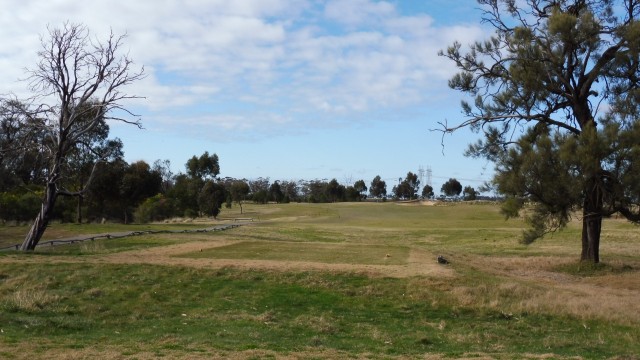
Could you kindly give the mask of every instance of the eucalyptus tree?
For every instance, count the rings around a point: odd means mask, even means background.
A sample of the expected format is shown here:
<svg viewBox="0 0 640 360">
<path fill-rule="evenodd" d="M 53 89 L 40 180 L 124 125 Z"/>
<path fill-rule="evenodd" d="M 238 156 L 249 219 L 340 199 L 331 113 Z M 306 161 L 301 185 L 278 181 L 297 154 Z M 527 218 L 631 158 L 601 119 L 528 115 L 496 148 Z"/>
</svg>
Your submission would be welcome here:
<svg viewBox="0 0 640 360">
<path fill-rule="evenodd" d="M 471 103 L 463 101 L 462 108 L 466 119 L 456 124 L 442 123 L 445 134 L 466 127 L 483 134 L 483 139 L 469 146 L 467 155 L 486 158 L 496 163 L 495 176 L 492 182 L 497 191 L 508 196 L 503 209 L 507 216 L 517 216 L 525 203 L 533 203 L 534 207 L 527 217 L 531 229 L 524 232 L 523 241 L 529 243 L 549 232 L 565 227 L 576 210 L 581 210 L 582 230 L 582 260 L 597 263 L 599 259 L 600 236 L 603 218 L 618 213 L 635 223 L 640 222 L 640 168 L 636 162 L 640 157 L 640 0 L 479 0 L 482 10 L 482 20 L 493 28 L 494 34 L 485 41 L 473 43 L 466 52 L 458 41 L 440 54 L 454 61 L 460 71 L 448 82 L 451 87 L 476 99 Z"/>
<path fill-rule="evenodd" d="M 420 183 L 417 174 L 411 173 L 413 172 L 408 172 L 404 180 L 403 180 L 396 186 L 394 186 L 393 191 L 397 198 L 406 199 L 416 199 Z"/>
<path fill-rule="evenodd" d="M 44 147 L 44 133 L 39 125 L 40 119 L 32 115 L 28 110 L 28 104 L 13 98 L 0 99 L 0 192 L 10 191 L 19 186 L 34 185 L 41 182 L 45 174 Z"/>
<path fill-rule="evenodd" d="M 378 174 L 371 182 L 370 184 L 369 191 L 370 195 L 375 198 L 385 198 L 387 194 L 386 183 Z"/>
<path fill-rule="evenodd" d="M 187 173 L 190 177 L 197 178 L 204 180 L 209 179 L 216 179 L 220 172 L 219 157 L 215 153 L 211 155 L 206 151 L 199 157 L 194 156 L 187 161 L 186 165 Z"/>
<path fill-rule="evenodd" d="M 117 36 L 112 33 L 103 41 L 92 38 L 85 25 L 66 23 L 60 28 L 48 28 L 49 36 L 41 39 L 42 48 L 37 54 L 39 59 L 35 68 L 27 70 L 29 83 L 33 96 L 29 103 L 34 105 L 25 111 L 31 119 L 39 119 L 33 127 L 33 131 L 42 131 L 47 135 L 43 144 L 48 162 L 44 182 L 44 193 L 40 210 L 21 246 L 21 250 L 33 250 L 41 238 L 51 218 L 56 200 L 60 195 L 77 196 L 86 191 L 86 186 L 73 191 L 64 187 L 62 180 L 67 176 L 64 165 L 73 148 L 104 120 L 115 120 L 140 126 L 139 119 L 123 106 L 124 101 L 137 97 L 123 92 L 125 87 L 144 77 L 143 70 L 133 70 L 133 62 L 128 56 L 119 54 L 123 44 L 124 36 Z M 95 166 L 85 183 L 90 183 Z"/>
<path fill-rule="evenodd" d="M 123 145 L 120 139 L 109 139 L 109 125 L 107 124 L 103 115 L 97 113 L 100 108 L 99 104 L 90 101 L 83 105 L 84 109 L 78 111 L 83 115 L 78 120 L 78 127 L 84 127 L 86 121 L 92 121 L 96 124 L 79 136 L 75 144 L 71 145 L 68 154 L 62 164 L 62 171 L 67 175 L 61 178 L 60 183 L 64 187 L 73 191 L 76 199 L 76 222 L 81 223 L 83 218 L 82 213 L 85 195 L 90 186 L 88 181 L 96 172 L 99 162 L 109 161 L 112 162 L 123 158 Z"/>
<path fill-rule="evenodd" d="M 271 200 L 276 202 L 277 203 L 281 203 L 284 198 L 284 194 L 282 190 L 282 188 L 279 182 L 280 181 L 274 181 L 269 187 L 269 192 L 268 190 L 269 197 Z"/>
<path fill-rule="evenodd" d="M 353 186 L 354 190 L 359 194 L 359 198 L 361 199 L 366 198 L 367 187 L 363 179 L 360 180 L 356 181 Z"/>
<path fill-rule="evenodd" d="M 451 178 L 441 186 L 441 194 L 442 192 L 445 196 L 452 197 L 456 197 L 460 195 L 463 189 L 462 185 L 461 184 L 458 180 L 454 178 Z"/>
<path fill-rule="evenodd" d="M 462 193 L 463 193 L 463 199 L 467 201 L 469 201 L 476 200 L 478 196 L 478 193 L 473 187 L 469 186 L 465 186 Z"/>
<path fill-rule="evenodd" d="M 231 179 L 226 185 L 225 183 L 225 187 L 229 189 L 231 200 L 235 202 L 239 205 L 240 209 L 240 213 L 243 214 L 243 206 L 242 208 L 243 203 L 247 198 L 250 192 L 250 187 L 246 180 L 242 179 L 243 180 Z"/>
<path fill-rule="evenodd" d="M 426 199 L 430 199 L 434 197 L 434 191 L 433 187 L 430 185 L 428 184 L 424 186 L 422 192 L 422 198 Z"/>
</svg>

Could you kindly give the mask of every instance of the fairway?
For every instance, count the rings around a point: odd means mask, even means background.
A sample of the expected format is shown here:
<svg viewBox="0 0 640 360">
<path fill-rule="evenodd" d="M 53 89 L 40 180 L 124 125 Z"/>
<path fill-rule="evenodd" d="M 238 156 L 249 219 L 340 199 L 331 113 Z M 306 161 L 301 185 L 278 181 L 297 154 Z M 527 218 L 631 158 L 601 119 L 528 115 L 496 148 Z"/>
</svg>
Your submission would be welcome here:
<svg viewBox="0 0 640 360">
<path fill-rule="evenodd" d="M 440 204 L 379 202 L 368 203 L 244 205 L 243 215 L 235 208 L 221 213 L 221 219 L 184 224 L 178 221 L 134 227 L 138 229 L 196 229 L 246 219 L 240 227 L 213 233 L 159 234 L 41 247 L 29 255 L 6 250 L 0 254 L 0 358 L 17 359 L 49 358 L 178 359 L 232 358 L 237 359 L 290 358 L 340 359 L 344 358 L 403 359 L 479 358 L 483 359 L 542 358 L 565 359 L 637 359 L 640 349 L 640 238 L 637 227 L 612 218 L 604 222 L 601 266 L 585 268 L 578 263 L 580 224 L 577 218 L 566 231 L 555 233 L 531 245 L 522 245 L 517 241 L 525 225 L 520 219 L 505 221 L 495 203 Z M 133 229 L 124 225 L 75 225 L 53 224 L 44 240 Z M 13 242 L 26 227 L 0 227 L 4 243 Z M 440 254 L 450 261 L 449 265 L 437 264 Z"/>
</svg>

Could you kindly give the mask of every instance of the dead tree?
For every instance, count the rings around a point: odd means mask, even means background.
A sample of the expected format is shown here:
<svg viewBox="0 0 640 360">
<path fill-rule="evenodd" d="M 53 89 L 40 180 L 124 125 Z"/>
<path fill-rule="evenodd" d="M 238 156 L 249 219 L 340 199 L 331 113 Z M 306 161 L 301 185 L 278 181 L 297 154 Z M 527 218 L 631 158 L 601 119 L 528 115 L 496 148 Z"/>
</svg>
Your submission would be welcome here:
<svg viewBox="0 0 640 360">
<path fill-rule="evenodd" d="M 124 107 L 123 101 L 140 97 L 122 92 L 124 87 L 144 77 L 144 67 L 137 71 L 132 70 L 133 62 L 128 56 L 119 54 L 125 36 L 115 36 L 112 32 L 104 42 L 91 37 L 85 25 L 66 23 L 60 28 L 48 28 L 49 38 L 41 38 L 42 50 L 38 52 L 39 61 L 34 69 L 27 70 L 30 88 L 34 95 L 29 103 L 36 104 L 30 110 L 30 117 L 41 119 L 37 124 L 46 135 L 44 143 L 48 166 L 45 176 L 45 185 L 41 208 L 21 246 L 22 251 L 33 250 L 39 242 L 49 223 L 58 196 L 81 196 L 85 191 L 92 178 L 96 168 L 94 167 L 84 186 L 71 192 L 62 185 L 66 176 L 64 164 L 72 149 L 104 120 L 120 121 L 141 127 L 139 118 Z"/>
</svg>

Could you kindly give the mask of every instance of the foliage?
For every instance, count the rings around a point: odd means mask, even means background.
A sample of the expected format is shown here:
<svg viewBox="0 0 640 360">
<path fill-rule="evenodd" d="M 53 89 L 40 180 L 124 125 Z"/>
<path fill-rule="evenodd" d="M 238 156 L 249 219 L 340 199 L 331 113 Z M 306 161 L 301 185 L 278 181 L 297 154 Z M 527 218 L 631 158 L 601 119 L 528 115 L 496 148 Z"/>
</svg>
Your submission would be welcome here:
<svg viewBox="0 0 640 360">
<path fill-rule="evenodd" d="M 461 71 L 450 80 L 450 87 L 475 97 L 474 105 L 463 102 L 462 109 L 468 119 L 455 126 L 444 125 L 443 131 L 448 132 L 467 127 L 484 134 L 484 139 L 470 146 L 466 154 L 476 157 L 484 157 L 496 163 L 495 186 L 500 193 L 522 200 L 510 205 L 531 201 L 537 205 L 529 218 L 532 230 L 525 232 L 524 241 L 530 242 L 550 231 L 566 227 L 571 211 L 581 207 L 583 214 L 582 259 L 598 263 L 602 219 L 616 212 L 634 222 L 640 222 L 638 186 L 627 180 L 640 178 L 639 169 L 632 165 L 632 154 L 637 153 L 638 143 L 636 135 L 640 118 L 640 45 L 640 33 L 637 20 L 640 12 L 640 0 L 615 1 L 611 0 L 537 1 L 484 1 L 483 19 L 496 29 L 491 39 L 473 44 L 467 53 L 461 52 L 461 44 L 456 43 L 441 54 L 452 60 Z"/>
<path fill-rule="evenodd" d="M 198 195 L 203 185 L 203 181 L 200 179 L 190 177 L 184 174 L 179 174 L 174 179 L 173 185 L 167 193 L 167 197 L 174 199 L 176 211 L 178 216 L 182 216 L 183 214 L 188 217 L 187 212 L 191 215 L 196 216 L 199 208 L 198 203 Z"/>
<path fill-rule="evenodd" d="M 355 182 L 353 186 L 354 190 L 363 195 L 364 196 L 366 196 L 367 188 L 366 184 L 365 184 L 364 180 L 359 180 Z"/>
<path fill-rule="evenodd" d="M 372 181 L 370 185 L 369 191 L 371 196 L 375 198 L 385 198 L 387 194 L 386 186 L 386 182 L 382 180 L 380 176 L 378 174 Z"/>
<path fill-rule="evenodd" d="M 187 174 L 194 178 L 207 179 L 211 179 L 215 178 L 219 175 L 220 171 L 219 160 L 217 154 L 209 155 L 208 151 L 206 151 L 199 157 L 194 156 L 188 160 L 186 164 Z"/>
<path fill-rule="evenodd" d="M 254 202 L 262 204 L 267 204 L 269 197 L 269 178 L 259 178 L 254 180 L 249 181 L 250 192 Z"/>
<path fill-rule="evenodd" d="M 458 180 L 454 178 L 451 178 L 441 186 L 441 193 L 442 193 L 446 196 L 450 197 L 459 196 L 463 189 L 461 184 Z"/>
<path fill-rule="evenodd" d="M 40 205 L 41 194 L 37 192 L 24 191 L 22 192 L 8 192 L 0 193 L 0 219 L 11 221 L 27 221 L 32 219 L 35 214 L 39 211 Z"/>
<path fill-rule="evenodd" d="M 172 217 L 175 213 L 173 201 L 161 194 L 156 195 L 148 198 L 141 204 L 136 209 L 134 213 L 134 220 L 138 223 L 145 223 L 163 220 Z"/>
<path fill-rule="evenodd" d="M 275 202 L 278 203 L 282 202 L 284 198 L 284 194 L 281 187 L 279 182 L 275 181 L 270 185 L 268 193 L 269 195 L 270 200 Z"/>
<path fill-rule="evenodd" d="M 227 193 L 222 183 L 211 180 L 207 180 L 202 187 L 198 196 L 198 203 L 200 212 L 206 216 L 213 216 L 215 219 L 220 212 L 222 204 L 227 200 Z"/>
<path fill-rule="evenodd" d="M 0 98 L 0 192 L 8 191 L 19 186 L 37 183 L 41 185 L 46 168 L 46 163 L 42 146 L 45 141 L 45 132 L 37 126 L 39 120 L 30 116 L 28 103 L 13 99 L 6 99 Z"/>
<path fill-rule="evenodd" d="M 160 174 L 152 170 L 148 163 L 141 160 L 133 163 L 125 169 L 120 189 L 121 195 L 126 207 L 127 212 L 131 211 L 146 199 L 160 193 L 162 185 L 162 179 Z"/>
<path fill-rule="evenodd" d="M 474 188 L 470 186 L 466 186 L 463 190 L 463 199 L 467 201 L 469 201 L 476 200 L 478 193 Z"/>
<path fill-rule="evenodd" d="M 426 199 L 430 199 L 434 197 L 434 190 L 432 186 L 427 184 L 427 185 L 424 186 L 422 192 L 422 198 Z"/>
<path fill-rule="evenodd" d="M 230 196 L 230 200 L 237 203 L 240 207 L 241 213 L 242 215 L 242 202 L 247 199 L 250 191 L 250 188 L 246 180 L 227 179 L 225 182 L 225 188 L 227 188 Z"/>
<path fill-rule="evenodd" d="M 127 218 L 129 202 L 124 196 L 123 187 L 123 181 L 126 173 L 130 172 L 130 166 L 121 158 L 111 162 L 102 162 L 98 164 L 95 175 L 89 188 L 84 198 L 84 204 L 86 207 L 86 214 L 89 221 L 113 220 L 126 222 Z M 134 190 L 130 188 L 127 192 L 143 193 L 139 190 Z M 144 183 L 138 182 L 137 186 L 144 186 Z M 134 185 L 130 181 L 129 186 Z"/>
<path fill-rule="evenodd" d="M 420 183 L 416 174 L 408 172 L 404 180 L 397 185 L 393 187 L 393 192 L 396 198 L 401 199 L 405 199 L 409 200 L 416 199 Z"/>
</svg>

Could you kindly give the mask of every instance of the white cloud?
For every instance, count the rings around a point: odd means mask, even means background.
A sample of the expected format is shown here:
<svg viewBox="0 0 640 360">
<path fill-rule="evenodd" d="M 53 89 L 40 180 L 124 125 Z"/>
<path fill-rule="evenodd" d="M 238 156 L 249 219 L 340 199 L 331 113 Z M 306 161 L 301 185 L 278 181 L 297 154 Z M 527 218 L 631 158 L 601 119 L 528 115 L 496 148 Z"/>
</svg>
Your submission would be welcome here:
<svg viewBox="0 0 640 360">
<path fill-rule="evenodd" d="M 414 104 L 422 104 L 441 89 L 454 70 L 452 64 L 435 54 L 457 39 L 465 44 L 481 35 L 477 27 L 435 27 L 433 18 L 425 14 L 402 15 L 392 2 L 363 0 L 317 2 L 301 0 L 251 0 L 127 1 L 123 0 L 78 2 L 69 0 L 12 2 L 0 0 L 0 7 L 13 9 L 0 15 L 0 38 L 5 39 L 0 50 L 0 93 L 17 92 L 15 79 L 23 76 L 23 68 L 35 66 L 35 55 L 39 48 L 39 35 L 46 33 L 46 24 L 57 26 L 66 20 L 87 24 L 95 37 L 103 39 L 111 27 L 116 34 L 127 32 L 125 47 L 137 65 L 145 65 L 148 77 L 126 91 L 147 98 L 135 104 L 146 108 L 153 122 L 170 112 L 163 121 L 193 122 L 199 126 L 209 123 L 219 131 L 233 131 L 232 137 L 243 131 L 261 131 L 273 133 L 284 126 L 297 129 L 320 125 L 322 121 L 335 124 L 340 119 L 356 118 L 371 111 L 388 110 Z M 201 116 L 174 116 L 182 112 L 202 112 Z"/>
<path fill-rule="evenodd" d="M 343 0 L 329 0 L 325 7 L 324 14 L 328 19 L 336 21 L 350 27 L 355 27 L 363 25 L 371 25 L 383 19 L 395 16 L 396 14 L 395 8 L 391 3 L 384 1 L 356 0 L 345 1 Z"/>
</svg>

